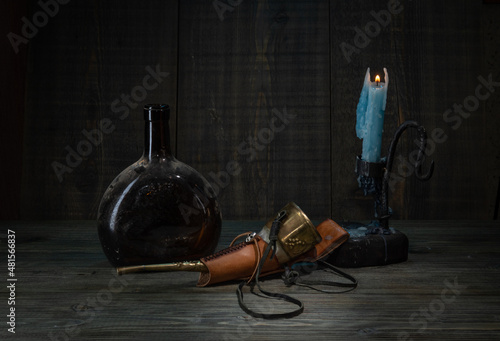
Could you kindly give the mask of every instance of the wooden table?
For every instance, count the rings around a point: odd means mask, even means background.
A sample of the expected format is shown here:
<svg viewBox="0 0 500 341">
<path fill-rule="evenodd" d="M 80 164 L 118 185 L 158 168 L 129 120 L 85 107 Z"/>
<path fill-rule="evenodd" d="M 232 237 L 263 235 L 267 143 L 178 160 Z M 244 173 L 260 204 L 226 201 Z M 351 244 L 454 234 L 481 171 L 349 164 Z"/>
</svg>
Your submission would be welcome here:
<svg viewBox="0 0 500 341">
<path fill-rule="evenodd" d="M 0 339 L 33 340 L 242 340 L 339 339 L 443 340 L 500 339 L 500 223 L 489 221 L 458 222 L 444 221 L 394 221 L 390 224 L 406 234 L 411 242 L 408 262 L 388 266 L 350 269 L 344 269 L 359 280 L 359 287 L 350 293 L 331 295 L 296 286 L 286 287 L 279 277 L 262 282 L 267 289 L 286 293 L 303 301 L 306 309 L 301 316 L 284 320 L 263 320 L 250 317 L 239 308 L 235 293 L 237 282 L 206 288 L 196 288 L 197 273 L 146 273 L 117 276 L 102 253 L 93 221 L 48 221 L 44 222 L 0 222 L 3 285 L 0 290 Z M 240 232 L 259 229 L 263 222 L 239 222 L 225 221 L 219 248 L 227 246 L 232 238 Z M 9 282 L 7 263 L 6 242 L 9 229 L 15 232 L 16 265 L 13 282 Z M 11 283 L 15 284 L 15 336 L 9 332 L 9 300 Z M 268 300 L 263 304 L 269 309 L 275 308 Z M 244 298 L 254 301 L 256 297 L 249 294 Z M 323 272 L 316 272 L 316 278 L 324 277 Z"/>
</svg>

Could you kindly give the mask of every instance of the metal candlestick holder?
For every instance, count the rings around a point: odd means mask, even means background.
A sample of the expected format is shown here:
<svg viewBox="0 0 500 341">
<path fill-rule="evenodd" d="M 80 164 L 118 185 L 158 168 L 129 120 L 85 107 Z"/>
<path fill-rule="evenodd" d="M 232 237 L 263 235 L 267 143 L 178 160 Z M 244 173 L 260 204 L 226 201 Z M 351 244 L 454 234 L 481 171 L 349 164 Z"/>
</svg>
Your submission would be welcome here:
<svg viewBox="0 0 500 341">
<path fill-rule="evenodd" d="M 429 170 L 424 175 L 422 168 L 427 141 L 427 134 L 425 128 L 414 121 L 409 120 L 400 125 L 396 131 L 390 145 L 387 157 L 380 162 L 368 162 L 363 160 L 358 155 L 356 159 L 356 170 L 359 185 L 363 190 L 365 195 L 373 195 L 375 203 L 375 216 L 378 220 L 373 221 L 368 225 L 355 222 L 343 222 L 339 224 L 351 234 L 349 240 L 340 246 L 330 259 L 335 265 L 342 267 L 359 267 L 392 264 L 406 261 L 408 257 L 408 238 L 401 232 L 389 226 L 389 219 L 392 213 L 388 201 L 388 184 L 393 165 L 396 147 L 401 136 L 406 129 L 411 128 L 417 129 L 419 145 L 418 153 L 415 165 L 415 175 L 420 180 L 425 181 L 431 178 L 434 168 L 434 161 L 431 162 Z"/>
</svg>

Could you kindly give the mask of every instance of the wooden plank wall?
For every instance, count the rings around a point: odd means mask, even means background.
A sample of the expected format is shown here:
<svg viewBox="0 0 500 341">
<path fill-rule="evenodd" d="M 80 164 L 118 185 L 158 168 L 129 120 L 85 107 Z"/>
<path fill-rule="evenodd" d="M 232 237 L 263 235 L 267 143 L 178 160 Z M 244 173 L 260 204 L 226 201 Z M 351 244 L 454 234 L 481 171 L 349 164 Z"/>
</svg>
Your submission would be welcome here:
<svg viewBox="0 0 500 341">
<path fill-rule="evenodd" d="M 483 119 L 484 124 L 483 129 L 486 147 L 483 157 L 484 167 L 484 175 L 487 179 L 488 183 L 487 200 L 488 217 L 493 216 L 493 219 L 498 219 L 500 210 L 500 143 L 498 131 L 500 131 L 500 120 L 498 120 L 500 104 L 500 97 L 497 92 L 485 101 L 483 110 L 485 119 Z M 481 73 L 486 75 L 493 74 L 495 79 L 500 79 L 499 63 L 500 49 L 500 2 L 495 0 L 496 4 L 492 4 L 483 6 L 481 19 L 482 35 L 482 50 Z"/>
<path fill-rule="evenodd" d="M 361 153 L 361 141 L 355 137 L 355 111 L 367 66 L 378 72 L 387 66 L 390 79 L 383 148 L 387 148 L 395 128 L 407 118 L 419 121 L 437 141 L 428 158 L 436 160 L 436 175 L 427 183 L 418 182 L 400 162 L 395 165 L 400 181 L 395 181 L 389 202 L 397 219 L 493 219 L 499 178 L 498 91 L 489 93 L 465 119 L 454 111 L 454 104 L 472 107 L 479 77 L 500 80 L 498 57 L 498 5 L 467 1 L 326 1 L 243 0 L 239 1 L 130 1 L 68 2 L 30 41 L 27 73 L 21 218 L 94 219 L 102 193 L 115 175 L 140 156 L 142 148 L 142 119 L 140 107 L 148 102 L 167 102 L 172 107 L 172 140 L 178 158 L 197 169 L 218 188 L 224 219 L 267 219 L 289 200 L 297 202 L 312 219 L 368 219 L 372 217 L 372 200 L 362 195 L 353 172 L 355 155 Z M 70 158 L 71 151 L 84 148 L 85 133 L 96 129 L 102 121 L 113 127 L 81 160 Z M 148 67 L 160 70 L 161 81 L 156 89 L 140 92 Z M 415 133 L 406 134 L 396 154 L 406 157 L 414 148 Z M 68 165 L 68 159 L 73 165 L 59 179 L 54 170 L 54 162 Z M 365 42 L 356 37 L 358 30 L 372 29 Z M 341 47 L 347 44 L 357 49 L 348 57 Z M 36 3 L 32 4 L 32 14 L 41 10 Z M 383 17 L 383 11 L 393 11 L 391 17 Z"/>
<path fill-rule="evenodd" d="M 72 2 L 60 7 L 59 11 L 30 43 L 30 53 L 27 89 L 27 106 L 25 130 L 25 160 L 22 205 L 24 218 L 58 218 L 95 219 L 101 196 L 111 181 L 120 171 L 140 157 L 142 153 L 144 128 L 142 106 L 147 102 L 167 101 L 176 111 L 177 19 L 177 1 L 162 1 L 158 0 L 140 4 L 134 1 Z M 145 68 L 150 68 L 156 72 L 158 65 L 160 77 L 156 88 L 145 91 L 144 79 L 150 72 Z M 151 88 L 155 82 L 148 78 L 146 87 Z M 103 133 L 99 135 L 94 129 L 100 129 Z M 85 156 L 80 159 L 75 153 Z M 175 143 L 175 130 L 172 139 Z"/>
<path fill-rule="evenodd" d="M 1 114 L 0 153 L 3 160 L 0 175 L 0 192 L 3 196 L 0 200 L 0 219 L 19 219 L 21 210 L 20 203 L 21 198 L 22 166 L 23 125 L 25 86 L 26 62 L 27 51 L 23 44 L 15 49 L 7 38 L 10 33 L 14 33 L 18 29 L 19 19 L 27 14 L 28 8 L 26 1 L 21 0 L 17 1 L 0 2 L 0 32 L 5 32 L 5 37 L 0 44 L 0 72 L 2 76 L 0 95 L 0 102 L 2 106 Z"/>
<path fill-rule="evenodd" d="M 201 171 L 218 187 L 224 215 L 230 218 L 265 218 L 271 216 L 289 201 L 295 201 L 308 215 L 328 217 L 330 211 L 330 163 L 329 32 L 328 2 L 244 1 L 231 11 L 226 11 L 219 16 L 209 1 L 201 0 L 181 3 L 180 13 L 179 76 L 179 90 L 178 157 Z M 237 165 L 238 172 L 227 171 L 232 162 Z"/>
<path fill-rule="evenodd" d="M 390 76 L 389 95 L 386 115 L 384 143 L 388 147 L 393 132 L 399 124 L 408 119 L 416 120 L 425 126 L 429 134 L 443 134 L 448 137 L 431 139 L 428 159 L 435 159 L 437 167 L 431 182 L 421 182 L 415 179 L 413 168 L 404 167 L 404 163 L 396 164 L 393 190 L 389 202 L 399 218 L 472 218 L 476 217 L 491 218 L 494 201 L 492 190 L 498 180 L 485 175 L 492 169 L 485 152 L 498 138 L 487 122 L 491 120 L 498 123 L 498 113 L 485 113 L 486 104 L 492 102 L 493 96 L 485 103 L 480 103 L 479 108 L 467 119 L 461 118 L 454 110 L 454 104 L 464 105 L 466 97 L 473 95 L 478 82 L 478 76 L 486 77 L 491 71 L 483 73 L 481 56 L 483 47 L 494 45 L 481 39 L 484 33 L 481 11 L 498 10 L 496 6 L 467 1 L 417 2 L 401 2 L 388 25 L 372 38 L 364 49 L 352 55 L 349 62 L 338 48 L 344 41 L 354 46 L 355 28 L 363 29 L 375 21 L 372 12 L 388 11 L 391 2 L 382 1 L 374 2 L 352 1 L 347 9 L 342 1 L 332 6 L 331 18 L 332 24 L 332 79 L 348 79 L 368 66 L 387 66 Z M 355 123 L 354 113 L 358 99 L 359 81 L 353 81 L 336 88 L 332 81 L 332 115 L 343 130 L 352 129 L 350 134 L 333 140 L 333 149 L 340 153 L 340 159 L 352 159 L 352 155 L 360 151 L 360 142 L 354 138 L 353 127 Z M 333 215 L 352 218 L 361 215 L 368 210 L 373 201 L 361 193 L 354 178 L 350 174 L 352 170 L 333 167 L 333 179 L 348 178 L 348 185 L 339 183 L 333 193 Z M 414 134 L 410 134 L 404 141 L 396 154 L 407 160 L 407 155 L 415 149 Z M 447 120 L 453 119 L 450 126 L 443 115 L 450 108 L 453 112 Z M 492 67 L 498 70 L 498 62 Z"/>
</svg>

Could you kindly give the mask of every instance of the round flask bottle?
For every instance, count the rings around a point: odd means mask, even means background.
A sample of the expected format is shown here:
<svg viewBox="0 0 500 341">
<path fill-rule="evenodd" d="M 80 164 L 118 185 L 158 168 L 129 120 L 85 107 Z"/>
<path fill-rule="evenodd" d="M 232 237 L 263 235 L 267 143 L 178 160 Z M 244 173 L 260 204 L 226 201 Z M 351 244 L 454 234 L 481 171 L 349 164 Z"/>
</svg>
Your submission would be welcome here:
<svg viewBox="0 0 500 341">
<path fill-rule="evenodd" d="M 153 104 L 144 106 L 145 134 L 144 153 L 139 160 L 125 169 L 113 180 L 102 197 L 98 213 L 98 233 L 105 254 L 113 266 L 119 266 L 164 263 L 198 259 L 213 253 L 220 237 L 222 218 L 214 190 L 204 177 L 191 167 L 179 161 L 172 155 L 170 147 L 169 118 L 170 111 L 168 105 L 160 104 Z"/>
</svg>

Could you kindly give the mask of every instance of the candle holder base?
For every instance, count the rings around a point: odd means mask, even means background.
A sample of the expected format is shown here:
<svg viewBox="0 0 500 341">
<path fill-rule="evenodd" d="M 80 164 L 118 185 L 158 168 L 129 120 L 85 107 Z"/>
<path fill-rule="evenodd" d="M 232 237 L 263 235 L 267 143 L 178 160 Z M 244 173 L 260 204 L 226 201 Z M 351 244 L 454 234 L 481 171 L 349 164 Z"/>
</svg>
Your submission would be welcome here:
<svg viewBox="0 0 500 341">
<path fill-rule="evenodd" d="M 331 263 L 340 267 L 359 267 L 385 265 L 407 261 L 409 241 L 407 237 L 401 232 L 389 227 L 389 220 L 392 214 L 388 201 L 388 189 L 389 178 L 393 165 L 396 147 L 400 137 L 406 129 L 413 128 L 417 130 L 419 137 L 419 147 L 415 167 L 415 175 L 420 180 L 428 180 L 432 175 L 434 167 L 433 160 L 427 173 L 422 173 L 422 166 L 427 140 L 425 128 L 414 121 L 405 121 L 396 131 L 390 145 L 387 158 L 383 158 L 378 162 L 370 162 L 363 160 L 361 156 L 356 156 L 356 166 L 355 171 L 358 176 L 358 183 L 365 195 L 374 195 L 375 217 L 379 219 L 367 225 L 353 222 L 344 222 L 339 224 L 350 233 L 350 238 L 337 249 L 328 259 Z"/>
<path fill-rule="evenodd" d="M 340 267 L 350 268 L 374 266 L 380 266 L 404 262 L 408 259 L 408 255 L 409 241 L 406 235 L 399 231 L 392 228 L 386 229 L 379 227 L 377 221 L 367 225 L 355 222 L 340 222 L 339 224 L 350 234 L 350 238 L 345 242 L 330 256 L 328 261 L 334 265 Z"/>
</svg>

